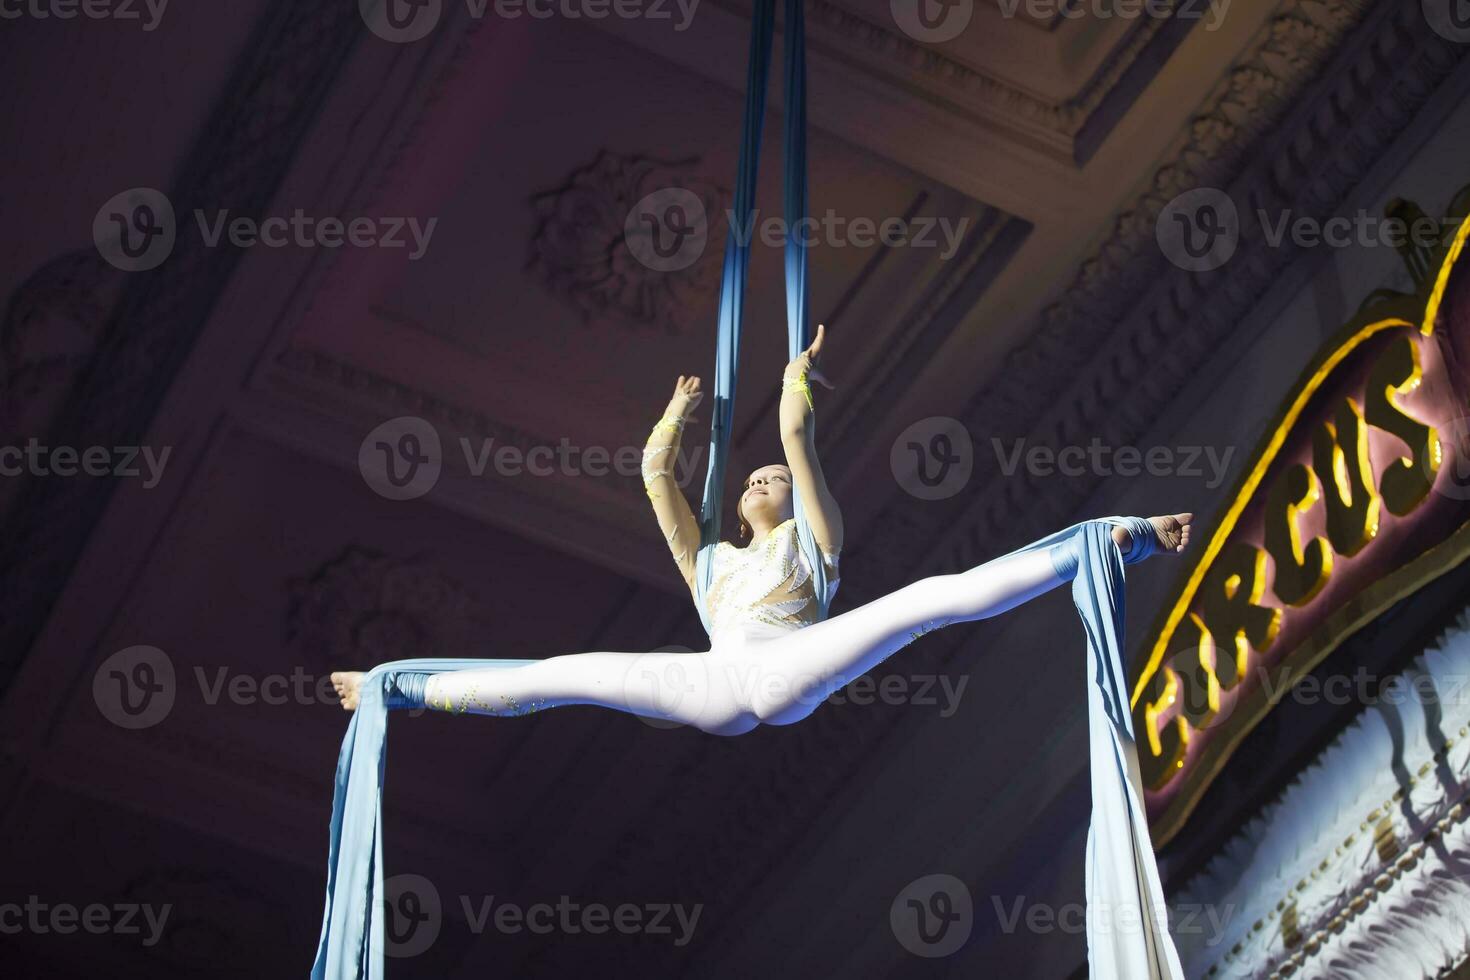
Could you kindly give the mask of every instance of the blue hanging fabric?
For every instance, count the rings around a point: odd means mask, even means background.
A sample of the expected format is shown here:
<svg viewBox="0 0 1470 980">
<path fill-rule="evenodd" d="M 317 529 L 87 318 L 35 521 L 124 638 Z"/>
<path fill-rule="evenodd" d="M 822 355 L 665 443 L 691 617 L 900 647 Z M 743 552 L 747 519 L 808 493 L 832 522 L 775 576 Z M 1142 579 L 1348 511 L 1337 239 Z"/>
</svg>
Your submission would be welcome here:
<svg viewBox="0 0 1470 980">
<path fill-rule="evenodd" d="M 802 0 L 786 0 L 784 45 L 786 110 L 785 121 L 784 215 L 787 229 L 784 258 L 788 336 L 788 360 L 794 360 L 811 342 L 810 324 L 807 315 L 807 274 L 805 226 L 808 215 L 807 178 L 807 153 L 806 70 L 804 28 L 804 8 Z M 828 617 L 830 603 L 828 570 L 808 521 L 802 494 L 793 486 L 794 514 L 799 545 L 811 573 L 819 620 Z"/>
<path fill-rule="evenodd" d="M 754 238 L 752 224 L 774 23 L 774 0 L 757 0 L 753 14 L 744 116 L 731 221 L 726 240 L 718 316 L 715 379 L 708 463 L 700 515 L 701 540 L 696 559 L 696 606 L 707 633 L 712 629 L 706 599 L 713 582 L 713 553 L 721 538 L 721 515 L 735 399 L 738 362 L 750 244 Z M 784 64 L 785 68 L 784 216 L 787 230 L 785 246 L 785 278 L 789 359 L 793 359 L 811 343 L 807 312 L 806 245 L 803 235 L 807 215 L 806 80 L 803 6 L 801 0 L 785 0 Z M 793 488 L 793 503 L 799 544 L 812 575 L 819 618 L 825 618 L 829 608 L 829 576 L 808 522 L 801 494 Z"/>
<path fill-rule="evenodd" d="M 332 815 L 329 827 L 329 850 L 324 917 L 317 955 L 311 973 L 312 980 L 384 980 L 384 891 L 382 831 L 382 800 L 386 754 L 387 714 L 399 672 L 434 673 L 456 670 L 522 666 L 536 661 L 504 659 L 413 659 L 382 664 L 364 675 L 359 691 L 360 704 L 349 723 L 337 763 Z"/>
<path fill-rule="evenodd" d="M 1085 629 L 1088 673 L 1087 695 L 1092 809 L 1085 858 L 1086 929 L 1088 944 L 1088 976 L 1094 980 L 1186 980 L 1168 925 L 1167 907 L 1149 831 L 1122 656 L 1125 614 L 1124 564 L 1140 562 L 1157 547 L 1152 523 L 1138 517 L 1111 517 L 1075 524 L 1013 551 L 1011 555 L 1040 550 L 1072 540 L 1077 545 L 1078 567 L 1072 581 L 1072 596 Z M 1110 535 L 1112 526 L 1125 526 L 1135 544 L 1125 562 Z"/>
</svg>

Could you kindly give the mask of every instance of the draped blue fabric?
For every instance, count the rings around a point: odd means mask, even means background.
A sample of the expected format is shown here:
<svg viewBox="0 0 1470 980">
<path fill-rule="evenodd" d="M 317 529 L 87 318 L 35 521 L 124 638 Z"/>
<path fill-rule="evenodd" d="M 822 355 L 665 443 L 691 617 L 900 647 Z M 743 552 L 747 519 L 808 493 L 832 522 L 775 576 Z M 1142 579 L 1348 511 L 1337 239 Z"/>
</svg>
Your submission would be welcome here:
<svg viewBox="0 0 1470 980">
<path fill-rule="evenodd" d="M 696 559 L 696 606 L 707 633 L 712 628 L 706 598 L 713 582 L 713 553 L 721 538 L 721 520 L 735 393 L 750 245 L 754 238 L 752 223 L 774 27 L 774 0 L 758 0 L 753 13 L 745 108 L 731 220 L 726 239 L 719 306 L 711 431 L 706 477 L 700 513 L 701 540 Z M 784 76 L 785 80 L 784 215 L 787 232 L 784 251 L 789 360 L 796 358 L 811 342 L 807 311 L 806 243 L 807 194 L 806 128 L 806 77 L 803 6 L 800 0 L 785 0 Z M 808 521 L 801 493 L 793 488 L 794 514 L 799 545 L 811 571 L 819 618 L 826 618 L 829 608 L 829 577 Z"/>
<path fill-rule="evenodd" d="M 329 852 L 324 916 L 318 951 L 311 974 L 312 980 L 382 980 L 384 973 L 384 885 L 381 823 L 389 698 L 400 672 L 431 673 L 455 670 L 521 666 L 533 660 L 442 659 L 413 659 L 382 664 L 365 675 L 360 688 L 360 704 L 349 724 L 337 763 L 332 814 L 329 829 Z"/>
<path fill-rule="evenodd" d="M 1123 565 L 1143 560 L 1157 547 L 1151 523 L 1138 517 L 1112 517 L 1082 522 L 1042 538 L 1010 553 L 1018 554 L 1068 543 L 1077 549 L 1078 567 L 1072 582 L 1072 595 L 1086 634 L 1088 678 L 1088 719 L 1092 810 L 1085 860 L 1085 890 L 1087 902 L 1088 974 L 1094 980 L 1184 980 L 1185 974 L 1168 928 L 1167 909 L 1148 827 L 1122 654 L 1124 639 L 1125 601 Z M 1124 560 L 1111 538 L 1111 526 L 1126 526 L 1135 545 Z"/>
</svg>

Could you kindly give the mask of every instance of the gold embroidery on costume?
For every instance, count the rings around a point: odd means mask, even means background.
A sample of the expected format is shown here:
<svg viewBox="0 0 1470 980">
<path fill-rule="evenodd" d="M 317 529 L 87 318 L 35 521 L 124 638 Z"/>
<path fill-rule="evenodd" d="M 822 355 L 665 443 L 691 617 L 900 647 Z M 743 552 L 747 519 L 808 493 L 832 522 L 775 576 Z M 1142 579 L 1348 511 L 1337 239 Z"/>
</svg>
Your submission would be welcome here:
<svg viewBox="0 0 1470 980">
<path fill-rule="evenodd" d="M 725 627 L 755 624 L 791 629 L 801 628 L 817 621 L 818 607 L 811 570 L 799 546 L 795 518 L 790 518 L 770 531 L 760 546 L 742 549 L 722 540 L 713 553 L 713 578 L 707 601 L 713 632 Z M 838 586 L 838 555 L 824 555 L 828 578 L 828 599 Z"/>
</svg>

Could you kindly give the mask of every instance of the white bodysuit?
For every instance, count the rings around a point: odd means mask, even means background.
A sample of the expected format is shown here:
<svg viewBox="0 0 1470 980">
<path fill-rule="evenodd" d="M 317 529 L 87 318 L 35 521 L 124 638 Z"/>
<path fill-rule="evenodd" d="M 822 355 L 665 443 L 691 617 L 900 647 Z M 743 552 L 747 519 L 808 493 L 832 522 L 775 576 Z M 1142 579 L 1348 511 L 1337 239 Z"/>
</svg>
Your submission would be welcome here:
<svg viewBox="0 0 1470 980">
<path fill-rule="evenodd" d="M 692 725 L 715 735 L 744 734 L 762 723 L 784 725 L 807 718 L 823 700 L 921 635 L 944 625 L 994 616 L 1066 581 L 1053 554 L 1059 547 L 1005 556 L 963 572 L 928 577 L 846 612 L 818 621 L 812 573 L 798 544 L 794 518 L 774 527 L 758 546 L 742 549 L 723 541 L 716 547 L 708 608 L 712 624 L 708 652 L 603 652 L 560 655 L 520 667 L 438 673 L 428 679 L 424 699 L 431 710 L 511 716 L 569 704 L 595 704 L 651 718 Z M 826 555 L 830 591 L 836 589 L 838 554 Z"/>
</svg>

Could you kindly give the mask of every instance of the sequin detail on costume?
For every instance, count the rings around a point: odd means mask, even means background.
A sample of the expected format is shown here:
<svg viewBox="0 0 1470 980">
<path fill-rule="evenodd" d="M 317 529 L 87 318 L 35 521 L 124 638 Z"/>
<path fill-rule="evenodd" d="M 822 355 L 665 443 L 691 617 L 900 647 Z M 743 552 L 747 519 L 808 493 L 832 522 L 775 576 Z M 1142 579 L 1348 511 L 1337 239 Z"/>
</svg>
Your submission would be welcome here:
<svg viewBox="0 0 1470 980">
<path fill-rule="evenodd" d="M 722 540 L 712 554 L 713 574 L 707 602 L 713 633 L 729 627 L 748 625 L 773 626 L 789 630 L 811 625 L 817 621 L 819 606 L 816 601 L 815 582 L 799 543 L 795 519 L 791 518 L 772 529 L 759 547 L 742 549 Z M 838 587 L 838 554 L 824 555 L 828 576 L 828 602 Z"/>
</svg>

